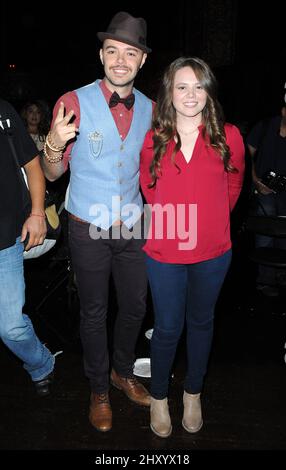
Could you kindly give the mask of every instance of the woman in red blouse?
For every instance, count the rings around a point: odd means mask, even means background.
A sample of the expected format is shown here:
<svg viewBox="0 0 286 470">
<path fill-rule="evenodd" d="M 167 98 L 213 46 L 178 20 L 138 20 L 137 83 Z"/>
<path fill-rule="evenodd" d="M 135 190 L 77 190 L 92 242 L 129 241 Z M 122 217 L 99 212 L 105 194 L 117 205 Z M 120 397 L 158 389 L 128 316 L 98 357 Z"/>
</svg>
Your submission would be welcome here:
<svg viewBox="0 0 286 470">
<path fill-rule="evenodd" d="M 141 154 L 140 177 L 141 186 L 147 202 L 152 208 L 148 238 L 144 248 L 154 307 L 155 322 L 151 345 L 151 430 L 160 437 L 168 437 L 172 431 L 167 399 L 170 375 L 176 350 L 185 322 L 187 329 L 187 351 L 188 363 L 183 395 L 184 411 L 182 426 L 190 433 L 197 432 L 203 424 L 200 397 L 206 371 L 213 334 L 213 322 L 215 305 L 231 261 L 230 213 L 236 203 L 242 186 L 244 170 L 244 144 L 238 128 L 224 122 L 222 110 L 216 96 L 216 80 L 208 65 L 198 58 L 179 58 L 169 65 L 163 78 L 154 114 L 152 129 L 146 135 Z"/>
</svg>

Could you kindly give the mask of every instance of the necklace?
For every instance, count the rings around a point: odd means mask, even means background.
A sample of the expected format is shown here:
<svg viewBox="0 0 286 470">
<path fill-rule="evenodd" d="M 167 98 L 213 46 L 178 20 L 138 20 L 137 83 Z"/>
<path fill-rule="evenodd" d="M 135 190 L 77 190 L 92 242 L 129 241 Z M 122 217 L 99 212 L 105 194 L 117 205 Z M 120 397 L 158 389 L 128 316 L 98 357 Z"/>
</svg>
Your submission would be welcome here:
<svg viewBox="0 0 286 470">
<path fill-rule="evenodd" d="M 197 131 L 198 129 L 196 128 L 191 131 L 187 132 L 185 132 L 177 128 L 177 131 L 178 133 L 183 135 L 186 136 L 190 135 Z"/>
</svg>

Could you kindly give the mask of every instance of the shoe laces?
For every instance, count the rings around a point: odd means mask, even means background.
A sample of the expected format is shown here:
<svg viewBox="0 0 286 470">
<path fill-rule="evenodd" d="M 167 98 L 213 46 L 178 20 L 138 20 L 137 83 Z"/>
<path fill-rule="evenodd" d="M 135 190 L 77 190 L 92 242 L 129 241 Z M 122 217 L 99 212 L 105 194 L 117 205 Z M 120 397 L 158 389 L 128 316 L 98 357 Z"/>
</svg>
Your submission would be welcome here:
<svg viewBox="0 0 286 470">
<path fill-rule="evenodd" d="M 108 403 L 108 395 L 105 393 L 101 393 L 99 394 L 98 395 L 98 400 L 99 404 Z"/>
<path fill-rule="evenodd" d="M 125 379 L 130 383 L 130 385 L 134 386 L 139 384 L 138 380 L 134 377 L 129 378 Z"/>
</svg>

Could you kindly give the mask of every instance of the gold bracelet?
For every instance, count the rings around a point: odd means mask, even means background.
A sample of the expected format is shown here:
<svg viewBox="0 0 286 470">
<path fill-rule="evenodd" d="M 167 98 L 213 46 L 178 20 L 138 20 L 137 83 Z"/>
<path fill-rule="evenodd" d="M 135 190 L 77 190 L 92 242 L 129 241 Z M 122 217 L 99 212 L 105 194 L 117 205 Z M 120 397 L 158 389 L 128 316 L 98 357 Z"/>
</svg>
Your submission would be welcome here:
<svg viewBox="0 0 286 470">
<path fill-rule="evenodd" d="M 49 155 L 47 151 L 47 142 L 45 142 L 44 145 L 43 151 L 44 155 L 48 162 L 52 164 L 60 162 L 63 158 L 63 152 L 58 150 L 57 153 L 59 155 L 53 156 Z"/>
<path fill-rule="evenodd" d="M 61 146 L 58 146 L 53 143 L 51 139 L 51 134 L 50 131 L 46 137 L 46 141 L 45 141 L 47 145 L 52 151 L 57 152 L 63 151 L 65 147 L 65 145 Z"/>
</svg>

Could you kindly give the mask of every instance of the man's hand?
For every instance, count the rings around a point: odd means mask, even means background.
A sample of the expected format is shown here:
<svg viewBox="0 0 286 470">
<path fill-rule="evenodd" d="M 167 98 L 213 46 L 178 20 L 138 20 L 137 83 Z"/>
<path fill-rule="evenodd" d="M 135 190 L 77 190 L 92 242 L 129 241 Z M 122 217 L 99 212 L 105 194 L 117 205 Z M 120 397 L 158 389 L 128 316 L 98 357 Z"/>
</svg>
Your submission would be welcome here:
<svg viewBox="0 0 286 470">
<path fill-rule="evenodd" d="M 58 111 L 56 118 L 55 118 L 53 127 L 50 132 L 51 140 L 57 147 L 61 147 L 65 146 L 67 142 L 75 137 L 78 130 L 75 124 L 70 122 L 74 115 L 74 111 L 70 110 L 68 114 L 64 116 L 65 109 L 63 101 L 62 103 L 61 101 Z"/>
<path fill-rule="evenodd" d="M 26 252 L 27 251 L 34 246 L 43 244 L 46 234 L 47 230 L 45 218 L 44 216 L 34 215 L 30 215 L 25 222 L 22 229 L 21 238 L 21 242 L 25 242 L 24 241 L 28 235 L 28 242 L 25 248 Z"/>
</svg>

